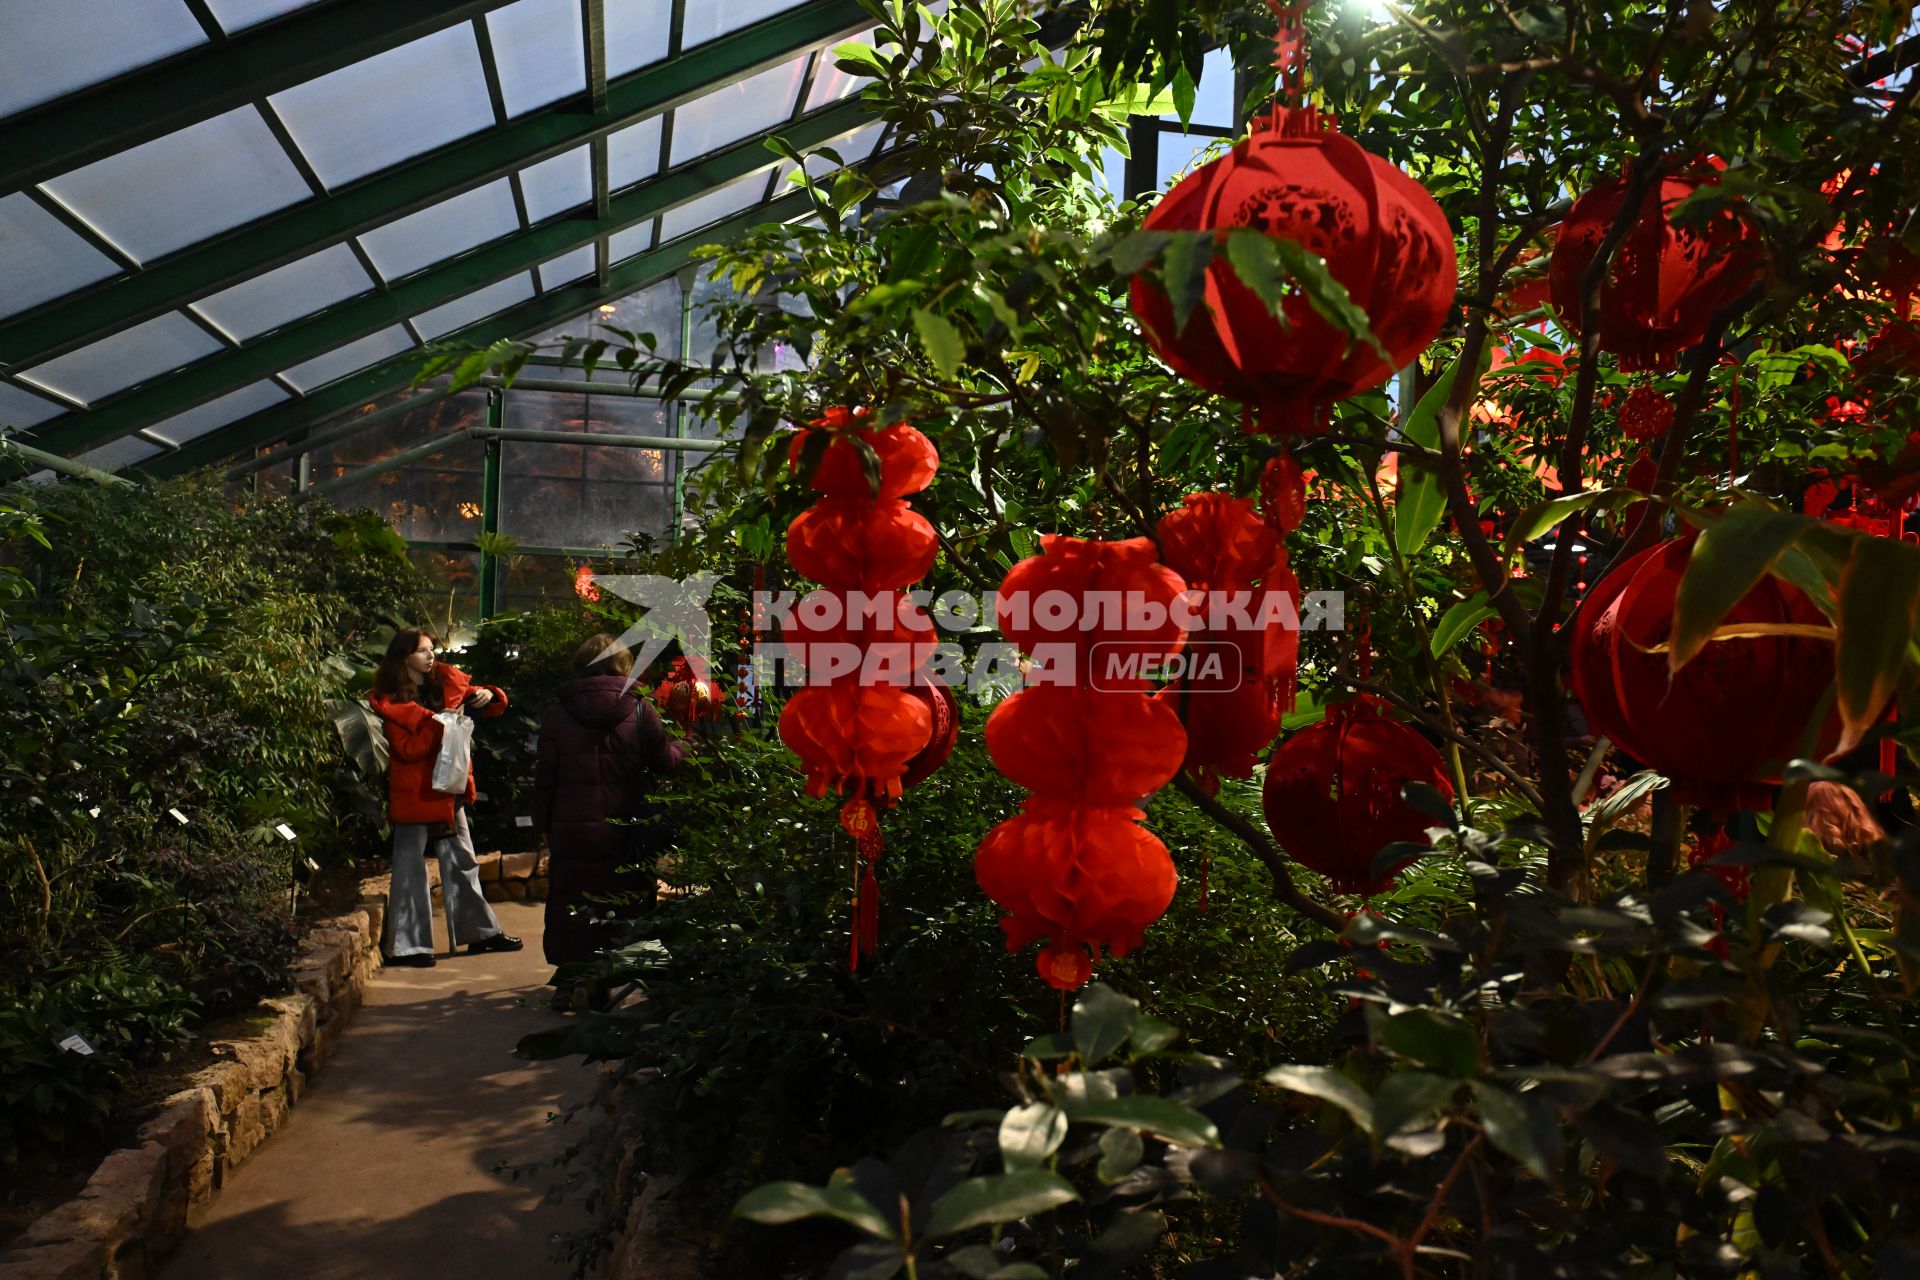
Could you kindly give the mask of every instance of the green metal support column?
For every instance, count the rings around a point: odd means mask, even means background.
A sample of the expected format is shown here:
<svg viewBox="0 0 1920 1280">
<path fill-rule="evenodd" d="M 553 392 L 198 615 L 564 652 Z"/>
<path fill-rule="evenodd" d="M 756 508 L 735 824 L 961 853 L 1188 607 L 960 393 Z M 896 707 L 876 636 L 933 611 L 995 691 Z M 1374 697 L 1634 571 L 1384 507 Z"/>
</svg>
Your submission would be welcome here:
<svg viewBox="0 0 1920 1280">
<path fill-rule="evenodd" d="M 483 480 L 481 524 L 482 532 L 489 535 L 497 533 L 499 528 L 502 440 L 498 437 L 490 436 L 484 440 Z M 493 617 L 497 606 L 499 570 L 498 557 L 489 549 L 482 549 L 480 566 L 480 615 L 483 620 Z M 487 405 L 487 426 L 496 430 L 502 427 L 504 392 L 498 389 L 489 390 Z"/>
<path fill-rule="evenodd" d="M 677 275 L 682 292 L 681 301 L 679 359 L 684 363 L 689 361 L 688 349 L 691 345 L 693 332 L 693 293 L 699 270 L 693 266 L 686 266 Z M 670 536 L 674 546 L 681 542 L 684 511 L 684 473 L 686 457 L 684 452 L 675 453 Z M 687 405 L 683 399 L 671 402 L 672 434 L 675 439 L 685 439 L 687 435 Z"/>
</svg>

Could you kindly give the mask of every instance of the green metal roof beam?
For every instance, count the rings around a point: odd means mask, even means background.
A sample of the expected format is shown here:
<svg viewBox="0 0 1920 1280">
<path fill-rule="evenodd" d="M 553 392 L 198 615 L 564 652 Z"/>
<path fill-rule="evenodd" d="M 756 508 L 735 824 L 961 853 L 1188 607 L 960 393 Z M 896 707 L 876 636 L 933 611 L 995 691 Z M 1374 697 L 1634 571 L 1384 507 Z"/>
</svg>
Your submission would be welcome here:
<svg viewBox="0 0 1920 1280">
<path fill-rule="evenodd" d="M 870 118 L 858 100 L 840 104 L 647 181 L 612 200 L 608 219 L 569 218 L 549 222 L 507 237 L 378 292 L 352 299 L 240 348 L 128 390 L 102 406 L 43 424 L 30 438 L 41 447 L 72 454 L 128 434 L 404 320 L 683 204 L 725 183 L 780 163 L 765 146 L 766 136 L 779 135 L 803 151 L 858 127 Z"/>
<path fill-rule="evenodd" d="M 802 217 L 813 209 L 805 193 L 796 191 L 614 266 L 607 288 L 584 283 L 553 291 L 447 337 L 479 345 L 535 333 L 586 314 L 601 303 L 622 297 L 669 277 L 691 261 L 696 247 L 734 238 L 756 225 Z M 347 410 L 407 385 L 419 366 L 418 352 L 398 357 L 317 390 L 313 395 L 266 409 L 190 443 L 179 450 L 132 469 L 166 477 L 222 461 L 236 453 L 278 441 L 313 422 Z"/>
<path fill-rule="evenodd" d="M 609 82 L 606 110 L 589 113 L 572 104 L 550 107 L 460 141 L 322 197 L 302 203 L 132 273 L 63 297 L 0 323 L 0 368 L 26 367 L 187 303 L 554 155 L 570 150 L 784 61 L 813 46 L 866 29 L 873 21 L 854 0 L 818 0 Z"/>
<path fill-rule="evenodd" d="M 159 137 L 500 7 L 508 0 L 335 0 L 129 73 L 51 101 L 0 124 L 0 195 L 5 195 L 115 153 Z"/>
</svg>

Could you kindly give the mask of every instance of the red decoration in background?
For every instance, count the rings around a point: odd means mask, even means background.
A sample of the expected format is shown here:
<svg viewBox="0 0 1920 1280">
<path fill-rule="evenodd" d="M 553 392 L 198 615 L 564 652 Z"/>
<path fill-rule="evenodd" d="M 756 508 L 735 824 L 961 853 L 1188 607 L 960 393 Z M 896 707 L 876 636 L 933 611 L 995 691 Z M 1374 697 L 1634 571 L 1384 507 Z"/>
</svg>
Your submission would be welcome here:
<svg viewBox="0 0 1920 1280">
<path fill-rule="evenodd" d="M 1325 721 L 1296 733 L 1275 749 L 1269 760 L 1262 802 L 1270 829 L 1289 857 L 1326 877 L 1336 890 L 1374 895 L 1391 885 L 1399 867 L 1375 876 L 1372 863 L 1383 848 L 1398 841 L 1426 843 L 1426 829 L 1438 821 L 1401 799 L 1400 790 L 1409 782 L 1424 782 L 1449 798 L 1454 794 L 1439 752 L 1415 729 L 1385 715 L 1376 700 L 1363 696 L 1331 708 Z"/>
<path fill-rule="evenodd" d="M 1670 429 L 1675 415 L 1675 408 L 1670 399 L 1653 388 L 1644 385 L 1635 387 L 1627 396 L 1619 414 L 1619 424 L 1622 431 L 1628 438 L 1642 442 L 1660 438 Z"/>
<path fill-rule="evenodd" d="M 1146 230 L 1216 232 L 1248 227 L 1316 253 L 1364 312 L 1387 357 L 1323 320 L 1300 295 L 1284 302 L 1285 328 L 1219 252 L 1207 266 L 1202 304 L 1180 326 L 1164 290 L 1141 275 L 1131 282 L 1131 305 L 1150 344 L 1179 376 L 1246 404 L 1264 435 L 1306 434 L 1324 430 L 1330 405 L 1378 386 L 1429 346 L 1452 310 L 1458 271 L 1451 228 L 1439 206 L 1417 181 L 1339 133 L 1336 120 L 1298 102 L 1305 51 L 1301 4 L 1267 0 L 1276 18 L 1276 58 L 1283 101 L 1252 121 L 1249 135 L 1228 153 L 1187 176 L 1162 198 L 1143 223 Z"/>
<path fill-rule="evenodd" d="M 1671 637 L 1677 588 L 1694 542 L 1687 536 L 1650 547 L 1605 576 L 1574 617 L 1569 680 L 1594 732 L 1610 738 L 1620 749 L 1673 780 L 1676 800 L 1716 811 L 1765 807 L 1768 784 L 1800 749 L 1801 738 L 1834 679 L 1833 645 L 1816 639 L 1773 635 L 1712 641 L 1691 661 L 1670 676 L 1668 654 L 1648 651 Z M 1724 624 L 1756 623 L 1826 624 L 1825 617 L 1797 588 L 1768 575 L 1726 615 Z M 1830 716 L 1810 754 L 1825 755 L 1837 739 L 1838 724 Z"/>
<path fill-rule="evenodd" d="M 930 777 L 951 755 L 956 746 L 960 724 L 958 701 L 952 690 L 945 684 L 929 677 L 928 683 L 914 685 L 910 691 L 912 696 L 927 706 L 932 721 L 928 744 L 906 764 L 901 777 L 901 787 L 908 790 Z"/>
<path fill-rule="evenodd" d="M 897 591 L 925 575 L 938 553 L 933 526 L 901 499 L 930 485 L 939 461 L 932 444 L 920 431 L 898 424 L 877 430 L 867 427 L 868 410 L 833 409 L 795 437 L 788 454 L 790 467 L 798 471 L 810 453 L 809 438 L 816 430 L 828 436 L 809 483 L 824 495 L 789 525 L 787 551 L 796 571 L 821 583 L 827 595 L 838 595 L 838 620 L 809 628 L 803 623 L 790 638 L 799 644 L 843 643 L 859 654 L 860 664 L 800 690 L 784 707 L 779 726 L 782 741 L 804 763 L 809 795 L 846 794 L 840 821 L 854 839 L 861 861 L 850 946 L 850 968 L 876 950 L 879 893 L 875 871 L 883 846 L 873 800 L 892 802 L 911 781 L 923 781 L 951 751 L 957 719 L 950 692 L 938 699 L 921 670 L 933 641 L 930 619 L 895 596 L 885 618 L 871 619 L 853 614 L 847 596 L 857 591 L 869 597 Z M 880 480 L 877 496 L 855 440 L 864 441 L 878 455 Z"/>
<path fill-rule="evenodd" d="M 1075 658 L 1072 671 L 1056 670 L 1065 682 L 1034 685 L 1015 693 L 996 708 L 986 727 L 987 748 L 999 770 L 1033 793 L 1017 815 L 991 830 L 976 853 L 975 875 L 985 893 L 1010 913 L 1001 921 L 1009 951 L 1045 938 L 1035 967 L 1048 984 L 1065 991 L 1086 982 L 1104 949 L 1119 957 L 1140 944 L 1145 930 L 1170 905 L 1178 878 L 1164 845 L 1142 825 L 1141 801 L 1178 771 L 1187 744 L 1176 714 L 1145 694 L 1146 680 L 1093 681 L 1091 660 L 1115 652 L 1155 660 L 1179 651 L 1185 637 L 1175 624 L 1128 627 L 1123 611 L 1128 592 L 1169 605 L 1186 587 L 1176 574 L 1155 562 L 1152 541 L 1097 542 L 1050 535 L 1042 538 L 1042 554 L 1014 565 L 999 588 L 1001 631 L 1030 654 L 1042 644 L 1060 644 Z M 1123 613 L 1091 631 L 1080 631 L 1078 611 L 1096 607 L 1109 592 Z M 1063 593 L 1076 610 L 1049 627 L 1039 604 L 1047 592 Z"/>
<path fill-rule="evenodd" d="M 1297 603 L 1299 585 L 1288 564 L 1282 529 L 1260 517 L 1251 501 L 1216 493 L 1188 494 L 1181 508 L 1160 519 L 1156 532 L 1167 564 L 1185 577 L 1191 589 L 1222 595 L 1245 592 L 1251 626 L 1210 627 L 1191 638 L 1190 649 L 1199 659 L 1220 659 L 1217 666 L 1207 664 L 1167 686 L 1157 697 L 1177 710 L 1187 730 L 1186 766 L 1200 776 L 1213 769 L 1238 777 L 1250 776 L 1257 756 L 1278 734 L 1282 715 L 1292 704 L 1298 652 L 1298 631 L 1281 616 L 1263 627 L 1257 624 L 1273 593 L 1283 593 Z M 1275 480 L 1275 504 L 1290 514 L 1303 506 L 1303 487 L 1296 467 L 1289 479 L 1283 469 Z"/>
<path fill-rule="evenodd" d="M 1676 227 L 1670 219 L 1678 205 L 1695 191 L 1718 180 L 1711 176 L 1669 175 L 1646 193 L 1638 218 L 1614 258 L 1602 289 L 1598 314 L 1600 349 L 1615 354 L 1623 371 L 1673 369 L 1678 353 L 1701 342 L 1714 313 L 1744 292 L 1757 277 L 1762 263 L 1759 237 L 1743 217 L 1727 209 L 1713 215 L 1704 226 Z M 1599 251 L 1625 199 L 1625 180 L 1616 178 L 1597 186 L 1577 199 L 1557 233 L 1549 269 L 1552 302 L 1567 330 L 1579 334 L 1581 282 L 1585 271 Z"/>
<path fill-rule="evenodd" d="M 696 672 L 685 657 L 679 657 L 671 664 L 668 675 L 654 691 L 654 700 L 657 708 L 670 719 L 688 730 L 706 720 L 718 718 L 728 700 L 727 694 L 712 681 Z"/>
</svg>

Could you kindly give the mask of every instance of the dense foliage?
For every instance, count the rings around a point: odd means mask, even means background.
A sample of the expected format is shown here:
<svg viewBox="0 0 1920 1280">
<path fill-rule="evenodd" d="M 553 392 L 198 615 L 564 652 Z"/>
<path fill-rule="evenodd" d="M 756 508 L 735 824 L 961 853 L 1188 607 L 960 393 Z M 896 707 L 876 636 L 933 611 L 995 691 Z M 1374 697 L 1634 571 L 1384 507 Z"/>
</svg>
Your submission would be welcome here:
<svg viewBox="0 0 1920 1280">
<path fill-rule="evenodd" d="M 147 488 L 11 487 L 0 523 L 0 588 L 7 631 L 0 676 L 0 1044 L 0 1157 L 78 1136 L 108 1119 L 131 1068 L 162 1055 L 202 1018 L 240 1008 L 281 985 L 292 953 L 295 868 L 377 846 L 377 828 L 335 798 L 349 774 L 327 710 L 352 670 L 343 657 L 412 606 L 416 581 L 396 538 L 379 522 L 283 501 L 235 506 L 211 481 L 183 481 Z"/>
</svg>

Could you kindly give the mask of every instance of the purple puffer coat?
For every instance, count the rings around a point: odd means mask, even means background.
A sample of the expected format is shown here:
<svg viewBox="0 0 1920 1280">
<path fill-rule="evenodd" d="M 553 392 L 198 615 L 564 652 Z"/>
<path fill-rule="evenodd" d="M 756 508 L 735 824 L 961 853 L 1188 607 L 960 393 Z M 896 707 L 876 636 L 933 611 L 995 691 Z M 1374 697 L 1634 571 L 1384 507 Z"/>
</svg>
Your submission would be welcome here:
<svg viewBox="0 0 1920 1280">
<path fill-rule="evenodd" d="M 577 678 L 561 688 L 557 703 L 546 712 L 539 736 L 534 785 L 534 823 L 547 839 L 550 857 L 544 948 L 547 960 L 555 965 L 586 959 L 611 940 L 609 929 L 590 923 L 582 912 L 603 916 L 610 908 L 587 902 L 587 895 L 628 894 L 650 903 L 656 883 L 649 872 L 621 873 L 621 867 L 648 861 L 658 850 L 658 835 L 610 823 L 608 819 L 646 817 L 648 792 L 655 777 L 679 766 L 685 746 L 668 735 L 653 709 L 621 675 L 607 674 Z"/>
</svg>

